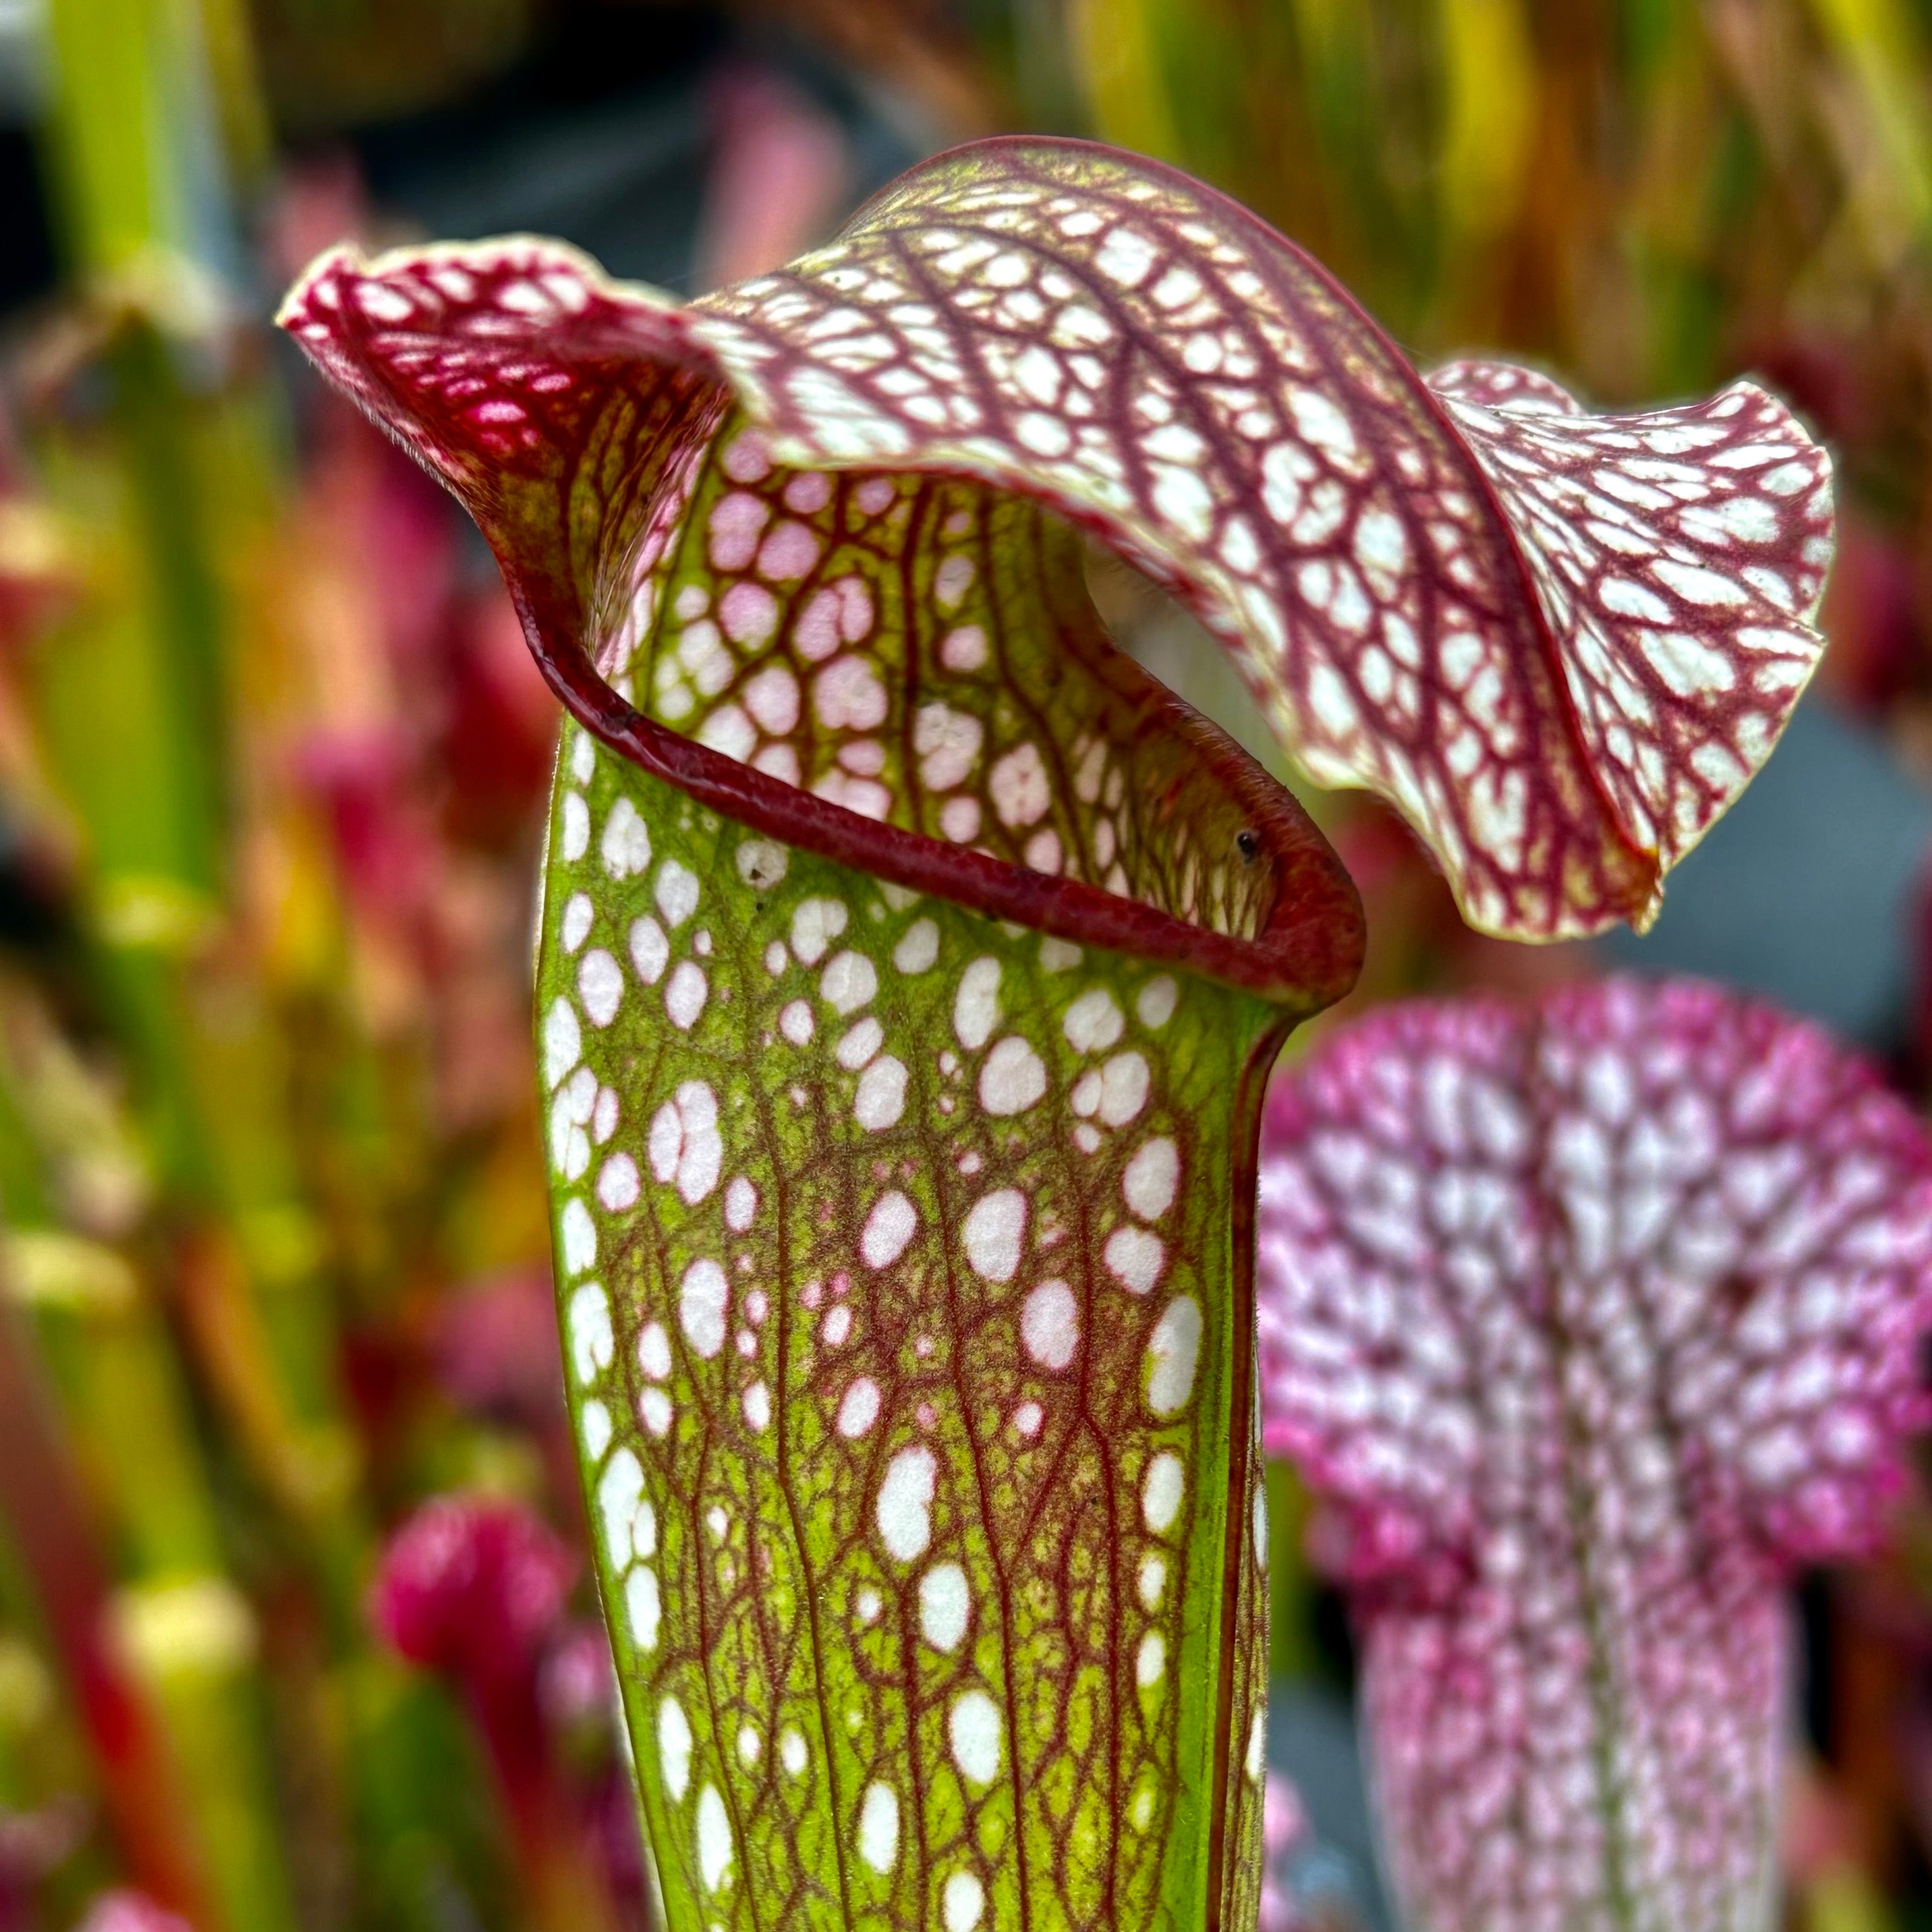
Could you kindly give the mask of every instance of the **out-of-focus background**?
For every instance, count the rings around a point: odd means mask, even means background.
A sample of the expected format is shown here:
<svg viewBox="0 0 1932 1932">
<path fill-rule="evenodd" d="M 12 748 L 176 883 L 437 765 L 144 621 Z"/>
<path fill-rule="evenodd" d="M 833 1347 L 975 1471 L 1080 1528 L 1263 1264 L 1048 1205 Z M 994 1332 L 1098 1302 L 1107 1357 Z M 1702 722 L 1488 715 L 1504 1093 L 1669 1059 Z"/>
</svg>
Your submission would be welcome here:
<svg viewBox="0 0 1932 1932">
<path fill-rule="evenodd" d="M 322 244 L 538 230 L 578 242 L 616 272 L 691 292 L 783 260 L 921 154 L 1001 128 L 1089 134 L 1172 159 L 1230 190 L 1324 260 L 1421 360 L 1474 346 L 1540 360 L 1600 404 L 1677 398 L 1755 370 L 1800 407 L 1838 454 L 1841 529 L 1824 670 L 1764 777 L 1678 876 L 1651 938 L 1537 952 L 1473 940 L 1400 826 L 1361 800 L 1314 801 L 1369 901 L 1374 941 L 1359 1003 L 1427 987 L 1534 982 L 1630 959 L 1719 975 L 1828 1020 L 1923 1096 L 1932 1045 L 1932 0 L 0 0 L 0 1931 L 613 1932 L 652 1923 L 567 1440 L 553 1324 L 528 1014 L 530 905 L 554 718 L 486 553 L 436 489 L 304 372 L 267 324 L 280 287 Z M 1785 1863 L 1792 1917 L 1820 1932 L 1932 1926 L 1932 1508 L 1914 1495 L 1887 1554 L 1808 1584 Z M 1345 1622 L 1300 1556 L 1306 1509 L 1277 1471 L 1273 1754 L 1300 1793 L 1289 1876 L 1310 1922 L 1384 1928 L 1352 1736 Z M 1179 614 L 1112 573 L 1096 589 L 1144 659 L 1254 743 L 1238 688 Z"/>
</svg>

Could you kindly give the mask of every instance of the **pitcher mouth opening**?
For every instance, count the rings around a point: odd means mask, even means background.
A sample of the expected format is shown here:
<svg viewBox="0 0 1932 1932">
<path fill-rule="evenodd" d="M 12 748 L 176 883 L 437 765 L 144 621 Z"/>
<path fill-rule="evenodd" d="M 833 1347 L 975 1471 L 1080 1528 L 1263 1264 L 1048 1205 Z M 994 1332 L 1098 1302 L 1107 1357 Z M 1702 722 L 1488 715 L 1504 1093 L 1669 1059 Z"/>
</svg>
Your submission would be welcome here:
<svg viewBox="0 0 1932 1932">
<path fill-rule="evenodd" d="M 1272 872 L 1270 910 L 1252 937 L 1235 936 L 1082 880 L 1053 875 L 870 817 L 744 764 L 648 716 L 607 682 L 580 638 L 547 620 L 540 605 L 513 581 L 512 595 L 532 650 L 550 686 L 573 718 L 614 754 L 746 828 L 912 891 L 928 893 L 1058 938 L 1165 963 L 1312 1012 L 1343 995 L 1358 972 L 1364 936 L 1360 898 L 1325 841 L 1292 796 L 1218 728 L 1148 680 L 1165 714 L 1162 724 L 1243 804 L 1244 821 L 1232 835 L 1232 863 Z"/>
</svg>

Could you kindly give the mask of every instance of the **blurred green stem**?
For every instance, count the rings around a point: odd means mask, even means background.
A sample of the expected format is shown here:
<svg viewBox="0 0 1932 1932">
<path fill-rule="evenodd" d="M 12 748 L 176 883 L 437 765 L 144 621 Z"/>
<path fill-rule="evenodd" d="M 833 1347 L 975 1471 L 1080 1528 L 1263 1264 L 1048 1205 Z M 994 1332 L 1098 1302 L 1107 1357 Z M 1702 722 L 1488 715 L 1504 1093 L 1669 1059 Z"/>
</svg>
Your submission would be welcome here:
<svg viewBox="0 0 1932 1932">
<path fill-rule="evenodd" d="M 70 1462 L 25 1324 L 0 1290 L 0 1506 L 35 1588 L 44 1624 L 60 1655 L 74 1702 L 94 1750 L 104 1799 L 134 1881 L 154 1900 L 201 1928 L 213 1924 L 196 1850 L 199 1838 L 165 1744 L 143 1693 L 127 1672 L 114 1642 L 107 1580 L 88 1527 L 92 1513 Z"/>
<path fill-rule="evenodd" d="M 118 317 L 104 364 L 110 398 L 106 434 L 57 430 L 52 454 L 56 492 L 101 539 L 112 565 L 93 609 L 42 657 L 39 704 L 55 765 L 88 837 L 96 967 L 133 1065 L 176 1242 L 173 1277 L 201 1369 L 266 1492 L 317 1539 L 310 1539 L 338 1633 L 355 1616 L 367 1534 L 348 1510 L 354 1469 L 338 1391 L 333 1325 L 316 1243 L 304 1230 L 282 1038 L 232 890 L 234 654 L 250 641 L 237 581 L 241 560 L 258 558 L 284 484 L 260 396 L 219 372 L 226 349 L 205 314 L 170 307 L 171 292 L 218 286 L 232 240 L 223 143 L 254 128 L 243 169 L 259 166 L 261 131 L 243 18 L 230 0 L 54 0 L 50 14 L 58 81 L 53 146 L 70 217 L 70 250 L 83 288 L 110 293 Z"/>
</svg>

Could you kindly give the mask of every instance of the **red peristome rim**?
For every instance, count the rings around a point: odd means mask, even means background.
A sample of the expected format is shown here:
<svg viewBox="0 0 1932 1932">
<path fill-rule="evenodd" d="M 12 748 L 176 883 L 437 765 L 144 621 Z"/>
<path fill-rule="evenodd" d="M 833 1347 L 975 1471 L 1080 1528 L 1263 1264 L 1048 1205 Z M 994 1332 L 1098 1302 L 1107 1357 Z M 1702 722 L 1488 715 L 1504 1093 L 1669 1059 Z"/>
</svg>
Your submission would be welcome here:
<svg viewBox="0 0 1932 1932">
<path fill-rule="evenodd" d="M 891 883 L 1071 941 L 1162 963 L 1265 998 L 1306 1015 L 1345 995 L 1360 970 L 1366 932 L 1359 894 L 1337 856 L 1296 800 L 1216 726 L 1168 692 L 1162 723 L 1193 745 L 1202 760 L 1249 806 L 1261 860 L 1274 867 L 1275 898 L 1261 934 L 1250 940 L 1216 932 L 1087 884 L 1036 872 L 871 819 L 760 772 L 650 718 L 621 696 L 600 674 L 571 616 L 491 538 L 491 544 L 538 669 L 570 716 L 613 752 L 747 829 Z M 370 406 L 370 390 L 386 391 L 405 421 L 415 412 L 394 390 L 380 358 L 318 356 L 306 340 L 302 346 L 344 386 L 374 421 L 426 467 L 436 466 Z M 688 371 L 736 400 L 738 393 L 710 348 L 680 327 L 668 341 L 623 341 L 620 350 Z M 365 275 L 377 265 L 339 245 L 312 262 L 290 292 L 276 318 L 285 328 L 310 308 L 317 284 L 342 270 Z M 369 327 L 349 304 L 333 308 L 330 326 L 339 340 Z M 986 484 L 970 469 L 915 463 L 907 470 Z M 1016 488 L 1057 514 L 1064 514 L 1048 490 Z M 586 261 L 597 285 L 621 302 L 622 289 Z M 461 253 L 461 250 L 398 250 L 389 260 Z M 446 472 L 441 478 L 466 498 L 463 478 Z M 827 471 L 880 465 L 814 463 Z"/>
</svg>

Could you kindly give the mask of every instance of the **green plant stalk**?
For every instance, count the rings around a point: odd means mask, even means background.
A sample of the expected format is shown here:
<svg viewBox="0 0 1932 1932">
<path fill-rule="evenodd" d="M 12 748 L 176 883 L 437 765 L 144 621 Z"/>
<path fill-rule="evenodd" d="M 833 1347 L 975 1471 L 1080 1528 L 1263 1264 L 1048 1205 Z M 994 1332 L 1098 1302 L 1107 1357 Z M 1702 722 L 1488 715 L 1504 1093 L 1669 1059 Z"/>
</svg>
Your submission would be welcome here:
<svg viewBox="0 0 1932 1932">
<path fill-rule="evenodd" d="M 331 1325 L 312 1239 L 304 1238 L 283 1073 L 284 1059 L 268 994 L 221 929 L 220 890 L 226 867 L 226 712 L 206 663 L 205 616 L 229 617 L 207 572 L 153 560 L 184 538 L 215 554 L 224 541 L 175 506 L 158 525 L 142 509 L 161 496 L 218 496 L 194 424 L 178 421 L 174 490 L 136 490 L 127 482 L 119 436 L 99 445 L 60 434 L 47 439 L 46 468 L 57 497 L 99 532 L 106 562 L 94 601 L 34 661 L 36 710 L 53 770 L 85 835 L 96 984 L 133 1064 L 138 1105 L 171 1219 L 200 1240 L 230 1244 L 250 1262 L 248 1293 L 262 1301 L 251 1324 L 262 1342 L 249 1369 L 257 1405 L 273 1406 L 279 1450 L 257 1464 L 278 1502 L 307 1514 L 344 1506 L 343 1488 L 294 1496 L 281 1475 L 298 1460 L 344 1464 Z M 332 1568 L 331 1596 L 346 1615 L 360 1559 L 353 1535 Z M 183 664 L 201 668 L 203 702 L 184 712 L 166 697 L 194 680 Z M 170 384 L 166 365 L 137 361 L 134 368 Z M 278 1292 L 262 1296 L 260 1276 L 276 1271 Z M 167 612 L 192 606 L 194 622 L 172 622 Z M 268 1447 L 260 1430 L 244 1432 L 250 1447 Z"/>
<path fill-rule="evenodd" d="M 42 666 L 42 717 L 89 840 L 101 975 L 134 1054 L 164 1186 L 186 1228 L 182 1264 L 190 1294 L 208 1280 L 208 1256 L 227 1255 L 215 1276 L 230 1287 L 221 1351 L 203 1365 L 236 1421 L 244 1448 L 278 1504 L 316 1530 L 316 1552 L 338 1636 L 352 1630 L 368 1536 L 349 1508 L 354 1462 L 335 1380 L 332 1317 L 300 1194 L 283 1054 L 268 993 L 248 964 L 203 957 L 230 899 L 233 656 L 246 622 L 230 560 L 257 553 L 281 484 L 263 408 L 247 387 L 198 395 L 164 327 L 182 321 L 136 279 L 137 310 L 108 349 L 110 422 L 104 445 L 57 453 L 56 469 L 119 529 L 119 590 L 86 647 L 50 652 Z M 193 0 L 112 0 L 124 44 L 97 64 L 98 9 L 56 6 L 52 20 L 58 81 L 54 148 L 70 213 L 70 248 L 77 272 L 99 287 L 146 260 L 178 258 L 205 275 L 221 269 L 228 227 L 219 130 L 259 127 L 244 38 L 225 7 L 206 21 Z"/>
<path fill-rule="evenodd" d="M 0 1292 L 0 1510 L 34 1588 L 41 1619 L 56 1646 L 74 1705 L 91 1744 L 104 1802 L 135 1882 L 158 1901 L 202 1927 L 212 1924 L 197 1820 L 182 1803 L 175 1765 L 145 1688 L 130 1675 L 113 1640 L 110 1595 L 105 1568 L 87 1528 L 90 1514 L 37 1364 L 27 1328 Z"/>
<path fill-rule="evenodd" d="M 270 1335 L 236 1269 L 237 1209 L 261 1205 L 229 1153 L 286 1145 L 278 1096 L 258 1082 L 210 1091 L 206 956 L 229 894 L 230 765 L 226 657 L 236 622 L 223 546 L 248 532 L 235 512 L 270 468 L 221 433 L 232 399 L 192 393 L 171 331 L 199 326 L 198 293 L 222 262 L 226 212 L 200 61 L 195 8 L 161 0 L 111 0 L 111 22 L 94 6 L 57 5 L 50 18 L 56 82 L 52 138 L 70 265 L 82 288 L 109 302 L 108 416 L 100 435 L 56 429 L 44 454 L 56 498 L 80 512 L 103 546 L 91 605 L 37 663 L 41 734 L 87 842 L 86 892 L 98 986 L 131 1064 L 165 1203 L 164 1268 L 179 1278 L 188 1333 L 204 1343 L 202 1366 L 266 1486 L 286 1506 L 291 1473 L 310 1466 Z M 292 1916 L 262 1732 L 264 1715 L 248 1612 L 227 1582 L 214 1508 L 166 1333 L 151 1309 L 140 1306 L 84 1323 L 46 1318 L 68 1414 L 99 1458 L 132 1580 L 122 1624 L 155 1685 L 208 1848 L 212 1888 L 231 1928 L 287 1926 Z M 352 1616 L 357 1538 L 324 1537 L 322 1561 L 339 1629 Z M 328 1388 L 327 1328 L 313 1321 L 283 1331 L 308 1360 L 309 1388 Z"/>
<path fill-rule="evenodd" d="M 266 1792 L 260 1690 L 252 1676 L 252 1622 L 230 1582 L 207 1477 L 164 1323 L 141 1294 L 62 1296 L 40 1293 L 28 1324 L 8 1307 L 11 1383 L 4 1405 L 22 1432 L 4 1504 L 40 1588 L 49 1624 L 71 1646 L 67 1666 L 85 1710 L 106 1700 L 92 1726 L 106 1783 L 130 1777 L 140 1789 L 116 1811 L 117 1827 L 137 1872 L 155 1862 L 145 1835 L 152 1828 L 179 1846 L 180 1874 L 160 1874 L 202 1925 L 286 1928 L 294 1922 Z M 16 1092 L 16 1072 L 0 1068 L 0 1165 L 10 1255 L 25 1255 L 22 1237 L 60 1239 Z M 80 1460 L 92 1496 L 107 1499 L 113 1556 L 94 1558 L 82 1540 L 88 1507 L 64 1499 L 47 1515 L 46 1497 L 76 1498 L 77 1483 L 61 1473 L 69 1456 Z M 34 1392 L 32 1334 L 51 1371 L 62 1419 Z M 140 1702 L 151 1699 L 163 1721 L 166 1748 L 142 1732 Z M 160 1803 L 151 1828 L 140 1808 L 179 1789 L 187 1804 Z"/>
</svg>

